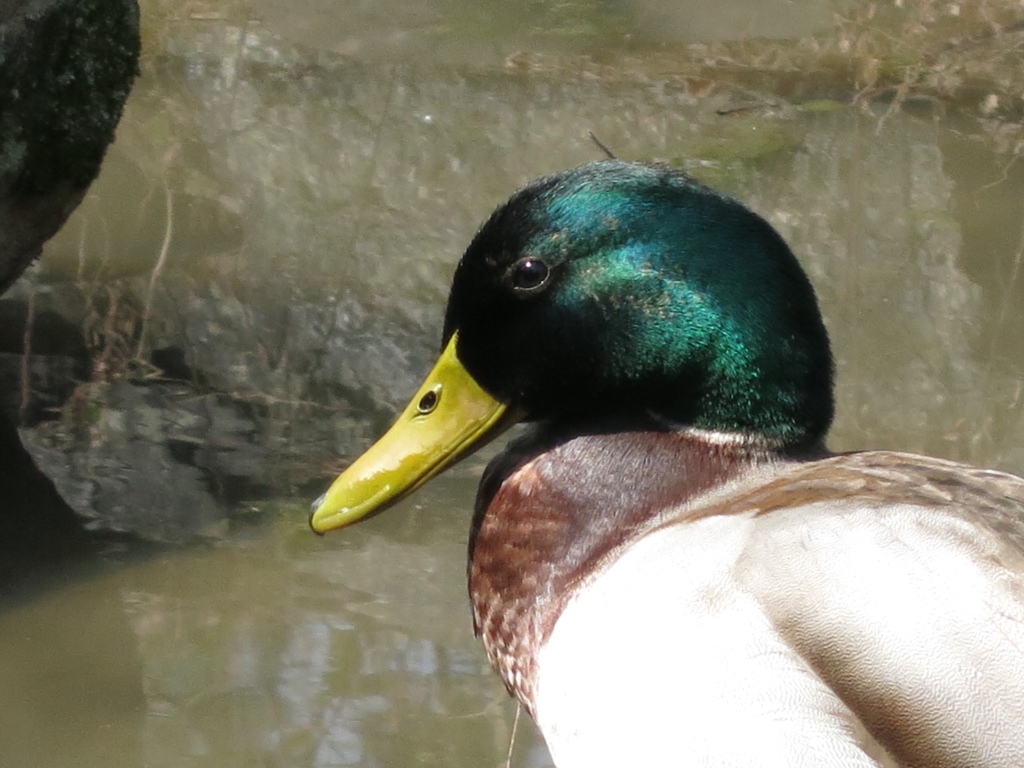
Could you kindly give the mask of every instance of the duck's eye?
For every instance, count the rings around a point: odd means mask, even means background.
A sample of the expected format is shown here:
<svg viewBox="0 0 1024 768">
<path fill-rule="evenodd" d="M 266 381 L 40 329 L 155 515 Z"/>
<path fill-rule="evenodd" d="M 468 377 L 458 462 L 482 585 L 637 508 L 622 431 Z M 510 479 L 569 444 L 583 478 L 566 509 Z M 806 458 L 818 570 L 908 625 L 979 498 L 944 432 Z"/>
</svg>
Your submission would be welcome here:
<svg viewBox="0 0 1024 768">
<path fill-rule="evenodd" d="M 527 292 L 537 290 L 546 284 L 550 275 L 550 270 L 548 266 L 543 260 L 533 257 L 522 258 L 512 266 L 510 273 L 511 285 L 516 291 Z"/>
<path fill-rule="evenodd" d="M 417 408 L 420 414 L 425 415 L 430 413 L 436 408 L 440 398 L 439 388 L 436 387 L 423 395 L 418 403 Z"/>
</svg>

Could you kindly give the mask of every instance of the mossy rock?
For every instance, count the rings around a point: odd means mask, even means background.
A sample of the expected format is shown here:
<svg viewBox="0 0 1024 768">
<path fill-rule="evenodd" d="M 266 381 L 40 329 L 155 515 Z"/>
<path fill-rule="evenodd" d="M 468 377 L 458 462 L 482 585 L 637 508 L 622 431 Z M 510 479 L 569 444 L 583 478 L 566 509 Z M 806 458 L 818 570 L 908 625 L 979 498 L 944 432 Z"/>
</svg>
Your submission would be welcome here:
<svg viewBox="0 0 1024 768">
<path fill-rule="evenodd" d="M 137 72 L 139 49 L 139 21 L 136 0 L 9 0 L 0 7 L 0 232 L 0 293 L 16 279 L 75 208 L 97 174 Z"/>
</svg>

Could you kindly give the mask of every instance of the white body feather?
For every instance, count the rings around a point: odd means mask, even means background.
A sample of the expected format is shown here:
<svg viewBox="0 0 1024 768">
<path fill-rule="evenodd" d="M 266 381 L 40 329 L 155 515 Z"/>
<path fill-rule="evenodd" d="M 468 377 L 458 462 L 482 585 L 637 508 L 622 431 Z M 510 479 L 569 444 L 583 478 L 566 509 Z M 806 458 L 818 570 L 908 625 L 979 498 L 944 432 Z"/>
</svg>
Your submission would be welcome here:
<svg viewBox="0 0 1024 768">
<path fill-rule="evenodd" d="M 1018 768 L 1024 765 L 1024 591 L 1019 550 L 963 517 L 926 507 L 843 508 L 834 504 L 778 510 L 769 514 L 720 515 L 658 529 L 640 540 L 584 586 L 563 611 L 539 657 L 536 718 L 559 768 L 643 767 L 840 768 L 890 766 Z"/>
</svg>

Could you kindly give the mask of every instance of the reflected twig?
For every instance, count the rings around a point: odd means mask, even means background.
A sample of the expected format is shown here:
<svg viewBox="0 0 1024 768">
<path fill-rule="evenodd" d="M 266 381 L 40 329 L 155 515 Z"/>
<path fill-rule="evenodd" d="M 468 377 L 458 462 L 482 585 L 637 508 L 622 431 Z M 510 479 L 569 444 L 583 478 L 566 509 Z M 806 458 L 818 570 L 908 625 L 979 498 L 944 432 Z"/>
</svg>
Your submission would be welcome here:
<svg viewBox="0 0 1024 768">
<path fill-rule="evenodd" d="M 997 338 L 1002 331 L 1006 323 L 1007 317 L 1021 271 L 1022 262 L 1024 262 L 1024 223 L 1022 223 L 1018 246 L 1012 263 L 1008 280 L 1001 304 L 997 322 Z"/>
<path fill-rule="evenodd" d="M 153 296 L 156 284 L 166 262 L 173 233 L 173 219 L 174 215 L 173 196 L 165 174 L 163 184 L 165 194 L 166 214 L 165 232 L 158 257 L 151 273 L 147 287 L 137 346 L 135 354 L 136 359 L 142 360 L 152 305 Z M 175 152 L 176 148 L 171 150 L 169 155 Z"/>
<path fill-rule="evenodd" d="M 517 700 L 516 705 L 516 713 L 513 722 L 505 768 L 511 768 L 513 751 L 519 723 L 522 707 L 521 703 Z"/>
<path fill-rule="evenodd" d="M 978 188 L 981 190 L 987 190 L 995 187 L 1008 181 L 1010 172 L 1017 161 L 1021 156 L 1018 152 L 1014 152 L 1009 161 L 1001 166 L 1001 177 Z"/>
<path fill-rule="evenodd" d="M 589 136 L 592 142 L 605 154 L 607 159 L 612 160 L 616 160 L 617 158 L 613 152 L 602 142 L 598 138 L 592 131 L 589 131 Z"/>
<path fill-rule="evenodd" d="M 23 335 L 23 340 L 21 370 L 19 414 L 18 413 L 19 426 L 25 426 L 27 422 L 27 416 L 31 393 L 30 368 L 30 361 L 32 349 L 32 338 L 35 315 L 35 290 L 29 292 L 27 301 L 25 327 Z"/>
<path fill-rule="evenodd" d="M 77 257 L 76 274 L 75 278 L 76 282 L 83 282 L 85 273 L 86 253 L 86 244 L 89 228 L 89 217 L 82 217 L 82 222 L 79 228 L 79 236 L 77 244 Z"/>
</svg>

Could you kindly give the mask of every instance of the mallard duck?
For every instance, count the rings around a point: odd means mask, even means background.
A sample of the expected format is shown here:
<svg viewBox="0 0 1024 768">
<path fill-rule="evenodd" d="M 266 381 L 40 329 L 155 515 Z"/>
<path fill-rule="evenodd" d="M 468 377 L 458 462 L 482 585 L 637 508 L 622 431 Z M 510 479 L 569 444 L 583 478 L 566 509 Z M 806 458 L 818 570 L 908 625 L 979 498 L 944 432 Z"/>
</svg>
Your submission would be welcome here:
<svg viewBox="0 0 1024 768">
<path fill-rule="evenodd" d="M 469 544 L 469 587 L 476 631 L 493 666 L 536 721 L 559 768 L 616 766 L 1024 767 L 1024 479 L 939 459 L 892 452 L 829 453 L 824 441 L 833 416 L 833 369 L 828 339 L 812 287 L 790 249 L 768 223 L 739 203 L 667 167 L 608 160 L 539 179 L 514 194 L 478 231 L 454 272 L 439 361 L 392 428 L 331 485 L 315 504 L 310 524 L 319 533 L 349 525 L 396 502 L 516 421 L 530 423 L 488 466 L 480 486 Z"/>
</svg>

